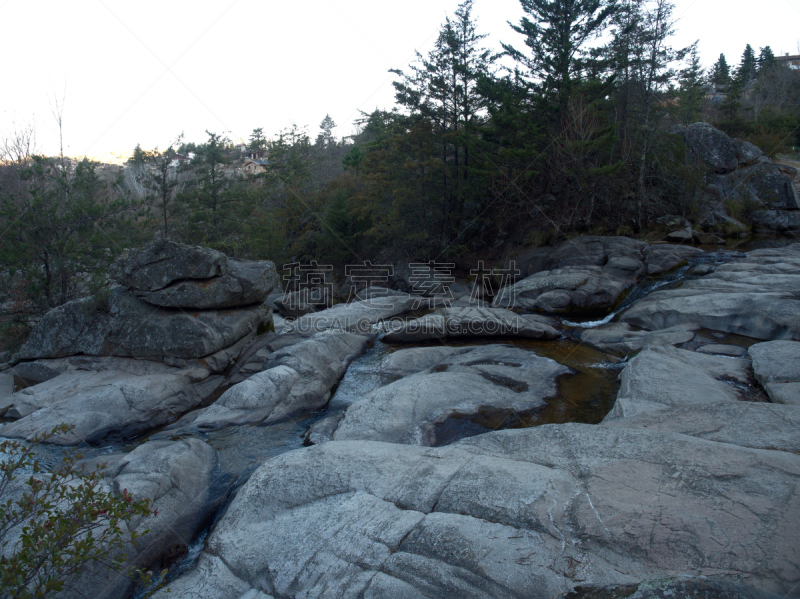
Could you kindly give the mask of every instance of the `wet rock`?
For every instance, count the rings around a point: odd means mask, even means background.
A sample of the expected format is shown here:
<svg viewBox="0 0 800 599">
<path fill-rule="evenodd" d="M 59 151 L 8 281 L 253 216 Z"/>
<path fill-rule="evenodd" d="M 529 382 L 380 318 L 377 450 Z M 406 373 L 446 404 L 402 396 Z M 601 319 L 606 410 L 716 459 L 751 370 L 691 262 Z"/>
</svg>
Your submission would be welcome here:
<svg viewBox="0 0 800 599">
<path fill-rule="evenodd" d="M 149 243 L 140 249 L 128 249 L 117 259 L 111 269 L 111 273 L 115 280 L 124 286 L 134 290 L 151 292 L 163 289 L 176 281 L 199 279 L 210 279 L 225 274 L 228 260 L 227 256 L 221 252 L 207 248 L 189 246 L 163 239 Z"/>
<path fill-rule="evenodd" d="M 202 553 L 196 566 L 177 580 L 172 581 L 164 588 L 157 591 L 152 595 L 152 599 L 197 599 L 201 598 L 228 599 L 272 599 L 272 597 L 254 589 L 248 584 L 235 576 L 219 558 Z"/>
<path fill-rule="evenodd" d="M 667 235 L 667 241 L 675 243 L 682 243 L 691 244 L 698 238 L 698 234 L 692 230 L 691 224 L 687 224 L 685 228 L 672 232 Z"/>
<path fill-rule="evenodd" d="M 502 337 L 517 337 L 535 339 L 556 339 L 562 335 L 556 328 L 557 323 L 554 319 L 535 315 L 520 315 L 506 309 L 470 306 L 446 308 L 422 317 L 406 321 L 396 320 L 390 321 L 386 327 L 383 340 L 389 342 L 427 341 L 426 340 L 501 336 Z"/>
<path fill-rule="evenodd" d="M 51 442 L 63 445 L 75 445 L 85 442 L 96 444 L 110 436 L 127 439 L 168 423 L 200 404 L 204 397 L 195 385 L 209 376 L 209 371 L 198 368 L 179 369 L 153 362 L 110 357 L 102 358 L 75 357 L 63 362 L 65 371 L 56 377 L 13 394 L 7 401 L 4 417 L 19 419 L 3 427 L 3 436 L 30 439 L 63 423 L 75 426 L 70 432 L 54 437 Z"/>
<path fill-rule="evenodd" d="M 125 566 L 133 569 L 158 567 L 159 561 L 184 552 L 218 504 L 220 489 L 214 489 L 212 482 L 217 460 L 217 452 L 201 440 L 192 438 L 178 441 L 149 441 L 123 456 L 111 455 L 107 461 L 113 463 L 106 472 L 108 489 L 120 493 L 124 488 L 136 499 L 151 499 L 151 508 L 158 511 L 156 516 L 132 522 L 132 529 L 142 534 L 135 547 L 128 547 L 125 553 L 113 556 L 124 560 Z M 71 586 L 73 590 L 58 596 L 70 597 L 95 597 L 99 599 L 115 599 L 128 595 L 136 585 L 131 579 L 93 563 L 86 568 Z"/>
<path fill-rule="evenodd" d="M 393 294 L 381 296 L 374 296 L 368 299 L 339 304 L 331 308 L 301 317 L 287 325 L 283 331 L 308 335 L 327 330 L 352 331 L 366 336 L 372 334 L 374 324 L 409 311 L 416 305 L 416 298 L 407 294 Z"/>
<path fill-rule="evenodd" d="M 681 126 L 674 128 L 671 133 L 680 135 L 687 147 L 691 156 L 714 173 L 727 173 L 736 169 L 739 165 L 739 155 L 746 152 L 747 148 L 737 148 L 732 139 L 721 131 L 706 123 L 692 123 L 689 127 Z"/>
<path fill-rule="evenodd" d="M 648 275 L 657 274 L 676 267 L 685 262 L 688 257 L 702 253 L 696 249 L 673 245 L 649 245 L 643 242 L 623 237 L 586 236 L 569 240 L 554 248 L 543 248 L 525 257 L 528 277 L 501 289 L 493 299 L 493 307 L 527 309 L 553 314 L 604 314 L 611 310 L 631 287 Z"/>
<path fill-rule="evenodd" d="M 761 149 L 749 142 L 739 139 L 734 139 L 733 142 L 736 152 L 739 166 L 748 166 L 760 162 L 768 162 L 769 160 Z"/>
<path fill-rule="evenodd" d="M 748 352 L 751 358 L 755 375 L 773 402 L 800 406 L 800 342 L 786 341 L 772 341 L 751 346 Z"/>
<path fill-rule="evenodd" d="M 630 326 L 624 323 L 611 323 L 602 326 L 585 330 L 580 335 L 581 341 L 607 351 L 613 351 L 625 354 L 638 351 L 645 347 L 655 345 L 681 345 L 694 339 L 697 327 L 693 325 L 682 325 L 654 332 L 633 330 Z"/>
<path fill-rule="evenodd" d="M 556 378 L 572 371 L 552 360 L 518 348 L 496 345 L 467 348 L 446 355 L 437 348 L 412 349 L 410 361 L 428 368 L 375 390 L 349 407 L 333 436 L 335 440 L 366 439 L 408 444 L 435 445 L 443 441 L 437 434 L 437 426 L 453 418 L 476 422 L 484 421 L 489 428 L 494 420 L 511 424 L 515 415 L 540 409 L 546 405 L 544 399 L 557 395 Z M 434 365 L 429 358 L 445 356 Z M 396 363 L 403 361 L 401 356 L 394 359 Z"/>
<path fill-rule="evenodd" d="M 800 212 L 796 211 L 778 210 L 755 210 L 750 215 L 750 220 L 757 226 L 772 231 L 782 233 L 788 233 L 800 231 Z"/>
<path fill-rule="evenodd" d="M 273 301 L 283 316 L 295 318 L 320 310 L 324 310 L 332 305 L 332 296 L 329 288 L 319 288 L 311 289 L 305 288 L 295 291 L 288 291 L 279 298 Z"/>
<path fill-rule="evenodd" d="M 658 578 L 633 585 L 615 586 L 608 587 L 588 585 L 581 585 L 566 595 L 563 599 L 621 599 L 625 597 L 629 599 L 664 599 L 687 598 L 742 599 L 782 599 L 780 595 L 751 587 L 740 583 L 718 578 L 704 577 L 698 578 L 683 577 L 671 578 Z"/>
<path fill-rule="evenodd" d="M 786 452 L 767 452 L 670 433 L 572 424 L 484 434 L 440 449 L 362 441 L 334 442 L 281 455 L 260 468 L 241 489 L 208 540 L 204 554 L 223 563 L 230 574 L 252 590 L 283 597 L 363 596 L 368 597 L 557 597 L 579 585 L 629 585 L 678 573 L 694 577 L 726 574 L 762 591 L 789 593 L 800 575 L 796 521 L 800 503 L 796 490 L 800 477 L 800 457 Z M 210 574 L 190 574 L 176 582 L 184 596 L 215 584 Z"/>
<path fill-rule="evenodd" d="M 759 449 L 777 450 L 798 453 L 800 449 L 800 407 L 766 403 L 739 401 L 726 401 L 701 405 L 673 406 L 667 411 L 643 412 L 631 417 L 604 421 L 601 425 L 619 428 L 630 428 L 677 433 L 712 441 Z"/>
<path fill-rule="evenodd" d="M 724 381 L 731 381 L 743 385 L 749 383 L 747 361 L 707 355 L 670 347 L 649 347 L 630 360 L 620 375 L 621 386 L 614 406 L 603 422 L 634 416 L 643 412 L 661 411 L 674 407 L 696 406 L 699 411 L 704 404 L 739 401 L 741 397 L 736 387 Z"/>
<path fill-rule="evenodd" d="M 371 341 L 369 337 L 338 331 L 328 331 L 306 338 L 296 338 L 294 343 L 272 353 L 264 360 L 263 370 L 228 389 L 210 406 L 188 414 L 169 428 L 169 430 L 190 428 L 212 429 L 224 426 L 277 421 L 297 413 L 314 411 L 326 405 L 331 395 L 331 389 L 345 372 L 351 361 L 363 353 Z"/>
<path fill-rule="evenodd" d="M 304 439 L 307 445 L 317 445 L 331 441 L 338 426 L 344 416 L 344 412 L 337 412 L 321 419 L 314 423 L 306 432 Z"/>
<path fill-rule="evenodd" d="M 649 330 L 662 329 L 684 324 L 691 324 L 711 330 L 738 334 L 760 339 L 800 339 L 800 312 L 797 308 L 797 296 L 800 291 L 800 244 L 794 244 L 782 248 L 758 250 L 749 253 L 747 259 L 720 265 L 713 273 L 696 280 L 687 281 L 679 288 L 657 291 L 642 299 L 621 315 L 621 321 Z"/>
<path fill-rule="evenodd" d="M 223 274 L 209 279 L 197 280 L 183 280 L 175 282 L 164 288 L 156 291 L 135 291 L 136 295 L 146 302 L 157 306 L 194 309 L 219 309 L 245 306 L 263 303 L 274 289 L 279 288 L 280 280 L 273 263 L 269 261 L 236 261 L 228 259 L 225 264 Z"/>
<path fill-rule="evenodd" d="M 744 347 L 735 345 L 719 344 L 714 343 L 712 344 L 704 345 L 696 349 L 697 352 L 706 354 L 733 357 L 738 358 L 743 356 L 747 353 L 747 349 Z"/>
<path fill-rule="evenodd" d="M 73 301 L 49 311 L 35 328 L 16 356 L 17 360 L 63 357 L 73 355 L 137 357 L 160 359 L 167 357 L 184 359 L 203 358 L 231 346 L 244 337 L 270 322 L 270 309 L 264 305 L 234 310 L 212 310 L 192 312 L 150 306 L 120 286 L 110 289 L 107 305 L 98 305 L 96 298 L 85 298 Z"/>
</svg>

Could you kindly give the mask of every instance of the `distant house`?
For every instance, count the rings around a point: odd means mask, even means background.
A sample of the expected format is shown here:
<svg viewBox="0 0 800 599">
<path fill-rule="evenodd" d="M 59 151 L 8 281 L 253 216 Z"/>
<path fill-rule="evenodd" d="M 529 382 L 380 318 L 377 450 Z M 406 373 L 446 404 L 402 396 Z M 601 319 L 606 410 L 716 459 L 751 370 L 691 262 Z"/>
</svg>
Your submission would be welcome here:
<svg viewBox="0 0 800 599">
<path fill-rule="evenodd" d="M 776 62 L 790 69 L 795 70 L 800 70 L 800 55 L 789 55 L 787 52 L 785 56 L 780 56 L 775 58 Z"/>
<path fill-rule="evenodd" d="M 242 155 L 245 160 L 249 159 L 252 160 L 265 160 L 265 150 L 259 149 L 248 149 L 243 151 Z"/>
<path fill-rule="evenodd" d="M 240 142 L 240 143 L 235 145 L 233 149 L 243 153 L 247 151 L 248 147 L 244 142 Z"/>
<path fill-rule="evenodd" d="M 266 172 L 268 165 L 268 161 L 264 160 L 254 159 L 247 159 L 244 164 L 242 168 L 242 173 L 249 175 L 253 175 L 262 173 Z"/>
<path fill-rule="evenodd" d="M 176 169 L 179 167 L 189 163 L 192 160 L 189 156 L 181 154 L 175 154 L 172 159 L 168 167 L 172 169 Z"/>
<path fill-rule="evenodd" d="M 727 86 L 723 84 L 712 84 L 707 85 L 705 92 L 705 98 L 707 105 L 711 106 L 721 104 L 725 99 Z"/>
</svg>

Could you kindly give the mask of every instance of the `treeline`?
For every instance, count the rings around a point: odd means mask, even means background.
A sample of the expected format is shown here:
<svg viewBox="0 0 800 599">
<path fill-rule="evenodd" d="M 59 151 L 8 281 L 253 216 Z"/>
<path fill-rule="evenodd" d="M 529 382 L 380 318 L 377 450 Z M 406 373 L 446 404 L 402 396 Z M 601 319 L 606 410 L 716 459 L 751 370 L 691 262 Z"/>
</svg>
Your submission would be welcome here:
<svg viewBox="0 0 800 599">
<path fill-rule="evenodd" d="M 747 44 L 737 67 L 731 68 L 723 53 L 709 71 L 707 80 L 717 94 L 717 101 L 710 108 L 708 117 L 729 135 L 746 138 L 772 155 L 800 145 L 800 72 L 779 64 L 770 45 L 759 49 L 758 57 L 751 44 Z"/>
<path fill-rule="evenodd" d="M 674 23 L 673 5 L 667 0 L 520 0 L 525 15 L 512 27 L 525 45 L 503 44 L 502 57 L 487 49 L 472 13 L 472 0 L 464 0 L 442 26 L 433 49 L 404 71 L 395 70 L 396 108 L 362 115 L 358 135 L 337 139 L 335 122 L 326 117 L 315 139 L 296 125 L 267 140 L 261 128 L 253 131 L 248 145 L 262 160 L 246 175 L 240 150 L 212 131 L 201 144 L 179 139 L 165 149 L 137 149 L 124 170 L 100 173 L 98 164 L 31 155 L 29 130 L 7 141 L 0 176 L 3 227 L 0 240 L 5 322 L 13 315 L 39 312 L 105 285 L 105 268 L 123 247 L 138 245 L 160 234 L 183 242 L 213 246 L 235 256 L 272 259 L 279 264 L 315 260 L 341 266 L 351 261 L 446 260 L 500 259 L 504 247 L 550 242 L 574 233 L 641 234 L 662 214 L 691 214 L 705 175 L 687 157 L 678 136 L 668 134 L 674 126 L 705 119 L 770 151 L 800 143 L 799 73 L 777 65 L 768 47 L 757 57 L 749 45 L 738 68 L 731 70 L 723 57 L 707 74 L 699 61 L 697 45 L 677 49 L 670 44 Z"/>
</svg>

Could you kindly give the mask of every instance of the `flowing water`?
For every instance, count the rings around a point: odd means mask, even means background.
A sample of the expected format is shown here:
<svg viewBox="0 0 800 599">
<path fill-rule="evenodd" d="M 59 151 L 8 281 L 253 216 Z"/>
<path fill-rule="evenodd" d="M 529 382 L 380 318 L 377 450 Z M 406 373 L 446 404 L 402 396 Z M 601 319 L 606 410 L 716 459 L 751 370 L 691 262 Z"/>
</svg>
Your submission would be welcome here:
<svg viewBox="0 0 800 599">
<path fill-rule="evenodd" d="M 625 363 L 617 356 L 594 349 L 579 342 L 577 334 L 583 329 L 600 326 L 613 321 L 622 312 L 654 291 L 679 285 L 704 273 L 698 266 L 707 264 L 712 266 L 742 257 L 740 252 L 715 248 L 666 276 L 650 278 L 634 288 L 607 317 L 599 320 L 562 320 L 566 333 L 565 338 L 554 341 L 484 339 L 445 344 L 462 346 L 495 343 L 510 344 L 552 359 L 570 368 L 575 373 L 560 377 L 558 396 L 546 400 L 546 408 L 522 414 L 486 413 L 469 418 L 457 417 L 440 424 L 436 432 L 437 444 L 443 445 L 465 437 L 505 428 L 521 428 L 545 424 L 575 422 L 594 424 L 600 422 L 612 407 L 619 387 L 618 376 Z M 204 433 L 203 438 L 219 451 L 220 461 L 216 479 L 217 491 L 226 497 L 209 524 L 187 548 L 185 556 L 172 565 L 166 579 L 172 579 L 190 568 L 197 559 L 213 524 L 223 513 L 232 496 L 254 470 L 272 458 L 303 446 L 305 432 L 319 419 L 342 412 L 355 401 L 393 380 L 380 373 L 381 362 L 389 353 L 416 345 L 390 345 L 378 340 L 362 356 L 353 362 L 333 392 L 330 402 L 323 410 L 265 426 L 237 426 Z M 132 443 L 107 445 L 101 448 L 81 448 L 86 457 L 96 457 L 115 451 L 129 451 L 145 441 L 145 437 Z M 60 448 L 42 447 L 38 456 L 45 465 L 57 463 L 62 453 Z M 725 336 L 723 342 L 747 346 L 754 340 Z M 704 332 L 698 342 L 721 342 L 720 338 Z M 141 591 L 135 596 L 143 597 L 147 592 Z"/>
</svg>

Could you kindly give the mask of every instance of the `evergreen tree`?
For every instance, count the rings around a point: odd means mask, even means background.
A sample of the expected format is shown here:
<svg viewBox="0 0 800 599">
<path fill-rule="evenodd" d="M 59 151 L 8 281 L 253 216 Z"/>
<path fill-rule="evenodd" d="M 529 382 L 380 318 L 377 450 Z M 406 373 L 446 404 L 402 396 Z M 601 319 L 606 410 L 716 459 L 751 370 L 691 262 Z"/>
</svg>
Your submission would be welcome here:
<svg viewBox="0 0 800 599">
<path fill-rule="evenodd" d="M 257 128 L 252 131 L 249 140 L 249 148 L 255 150 L 263 150 L 266 146 L 266 140 L 263 134 L 263 128 Z"/>
<path fill-rule="evenodd" d="M 681 71 L 680 76 L 680 117 L 684 124 L 688 125 L 695 121 L 701 114 L 705 92 L 704 77 L 704 71 L 701 65 L 697 45 L 697 41 L 691 47 L 688 64 L 686 68 Z"/>
<path fill-rule="evenodd" d="M 777 64 L 774 53 L 769 45 L 760 49 L 760 54 L 757 63 L 758 73 L 759 75 Z"/>
<path fill-rule="evenodd" d="M 710 76 L 710 82 L 716 85 L 726 85 L 730 83 L 731 79 L 730 68 L 727 62 L 724 54 L 720 54 L 718 61 L 713 65 Z"/>
<path fill-rule="evenodd" d="M 409 76 L 398 70 L 392 70 L 402 78 L 394 83 L 397 102 L 409 110 L 412 117 L 426 119 L 431 123 L 430 131 L 437 139 L 432 143 L 440 148 L 438 172 L 441 182 L 439 237 L 444 245 L 453 240 L 460 230 L 463 218 L 475 210 L 476 190 L 474 155 L 480 142 L 477 129 L 485 118 L 485 100 L 477 91 L 481 81 L 491 77 L 491 62 L 494 57 L 488 49 L 481 47 L 481 42 L 486 36 L 478 33 L 472 14 L 473 0 L 465 0 L 458 7 L 452 20 L 448 16 L 440 31 L 435 46 L 426 58 L 419 54 Z M 421 124 L 415 131 L 422 136 L 426 126 Z M 429 168 L 424 176 L 432 174 Z"/>
<path fill-rule="evenodd" d="M 194 169 L 199 178 L 196 190 L 196 199 L 199 203 L 197 216 L 202 227 L 201 237 L 205 243 L 214 243 L 220 239 L 220 227 L 222 215 L 223 192 L 228 185 L 229 181 L 224 172 L 224 167 L 228 162 L 224 148 L 227 140 L 218 134 L 207 131 L 208 141 L 204 146 L 198 148 L 193 164 Z"/>
<path fill-rule="evenodd" d="M 742 56 L 741 61 L 736 73 L 735 79 L 735 83 L 740 87 L 756 77 L 758 64 L 755 55 L 754 51 L 750 44 L 747 44 Z"/>
<path fill-rule="evenodd" d="M 335 123 L 328 113 L 320 124 L 320 133 L 317 138 L 317 146 L 328 148 L 336 143 L 333 132 L 336 127 Z"/>
<path fill-rule="evenodd" d="M 525 43 L 529 49 L 528 55 L 504 43 L 503 48 L 519 63 L 533 80 L 538 90 L 548 99 L 557 104 L 561 112 L 565 110 L 574 84 L 581 79 L 586 63 L 585 45 L 588 40 L 599 35 L 609 23 L 609 19 L 617 9 L 616 0 L 519 0 L 525 14 L 517 25 L 512 25 L 512 29 L 525 37 Z"/>
</svg>

